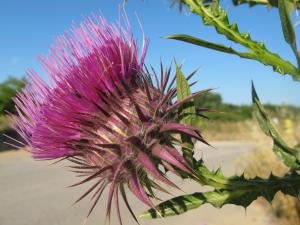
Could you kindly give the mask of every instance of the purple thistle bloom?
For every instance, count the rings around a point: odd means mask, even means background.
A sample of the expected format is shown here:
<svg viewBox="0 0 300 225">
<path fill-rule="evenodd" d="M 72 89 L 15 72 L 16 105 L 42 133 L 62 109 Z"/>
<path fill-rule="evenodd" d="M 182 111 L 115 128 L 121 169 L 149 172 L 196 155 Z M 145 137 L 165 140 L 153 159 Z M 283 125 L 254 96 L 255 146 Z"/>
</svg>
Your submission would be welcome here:
<svg viewBox="0 0 300 225">
<path fill-rule="evenodd" d="M 170 68 L 165 72 L 161 71 L 161 82 L 153 70 L 157 83 L 154 85 L 147 69 L 143 70 L 147 44 L 145 39 L 140 58 L 138 48 L 127 23 L 126 29 L 108 23 L 104 18 L 96 16 L 92 19 L 88 18 L 77 27 L 57 39 L 56 43 L 50 49 L 50 55 L 41 59 L 42 65 L 50 79 L 50 84 L 45 83 L 35 71 L 29 71 L 28 78 L 28 83 L 22 93 L 18 93 L 14 100 L 17 106 L 18 116 L 13 117 L 15 123 L 14 127 L 31 147 L 32 156 L 37 159 L 49 160 L 56 159 L 66 159 L 73 163 L 71 168 L 82 176 L 87 177 L 73 187 L 92 180 L 97 181 L 90 189 L 79 198 L 77 202 L 94 191 L 93 203 L 88 215 L 92 212 L 105 188 L 109 188 L 107 204 L 107 215 L 109 219 L 113 201 L 121 224 L 121 220 L 118 197 L 120 193 L 133 217 L 136 218 L 130 207 L 126 196 L 125 187 L 128 187 L 135 196 L 149 207 L 154 207 L 150 199 L 155 197 L 152 189 L 164 191 L 156 181 L 176 187 L 165 175 L 167 171 L 191 174 L 192 170 L 181 154 L 174 146 L 175 134 L 184 134 L 201 141 L 205 142 L 197 129 L 192 126 L 176 123 L 178 107 L 203 92 L 198 92 L 180 101 L 173 103 L 172 99 L 176 96 L 175 79 L 170 80 Z M 161 164 L 163 169 L 159 168 Z"/>
</svg>

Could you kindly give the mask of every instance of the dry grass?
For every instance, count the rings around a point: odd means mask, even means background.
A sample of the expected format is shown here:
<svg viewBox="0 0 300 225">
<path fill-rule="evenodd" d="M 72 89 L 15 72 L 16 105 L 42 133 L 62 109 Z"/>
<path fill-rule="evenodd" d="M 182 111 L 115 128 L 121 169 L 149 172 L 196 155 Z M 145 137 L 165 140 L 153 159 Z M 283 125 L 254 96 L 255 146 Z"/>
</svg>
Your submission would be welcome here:
<svg viewBox="0 0 300 225">
<path fill-rule="evenodd" d="M 209 121 L 205 123 L 199 124 L 199 127 L 207 138 L 212 141 L 242 140 L 253 141 L 261 143 L 262 145 L 266 145 L 271 146 L 271 143 L 269 139 L 261 130 L 256 120 L 252 119 L 253 120 L 249 120 L 238 122 L 227 122 Z M 293 146 L 300 142 L 300 119 L 295 122 L 289 119 L 281 120 L 273 119 L 273 122 L 281 135 L 291 146 Z"/>
<path fill-rule="evenodd" d="M 0 114 L 0 131 L 5 130 L 9 128 L 9 122 L 6 116 L 1 116 Z"/>
<path fill-rule="evenodd" d="M 199 128 L 203 130 L 204 134 L 207 138 L 208 140 L 215 141 L 219 141 L 238 140 L 245 140 L 250 138 L 251 136 L 253 125 L 252 121 L 236 122 L 220 122 L 210 121 Z"/>
<path fill-rule="evenodd" d="M 11 128 L 10 123 L 7 117 L 5 116 L 1 116 L 0 114 L 0 152 L 3 151 L 14 149 L 16 148 L 12 146 L 5 143 L 7 142 L 10 143 L 14 143 L 13 141 L 5 136 L 6 135 L 15 139 L 23 142 L 22 138 Z M 18 143 L 17 145 L 19 145 Z"/>
</svg>

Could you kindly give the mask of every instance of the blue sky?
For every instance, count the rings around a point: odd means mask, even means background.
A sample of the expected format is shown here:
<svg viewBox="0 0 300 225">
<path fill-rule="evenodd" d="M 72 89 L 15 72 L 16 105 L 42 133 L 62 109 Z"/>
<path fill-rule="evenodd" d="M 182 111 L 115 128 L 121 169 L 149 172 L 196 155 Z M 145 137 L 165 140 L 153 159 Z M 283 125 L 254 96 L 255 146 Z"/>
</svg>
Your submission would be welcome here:
<svg viewBox="0 0 300 225">
<path fill-rule="evenodd" d="M 225 102 L 229 102 L 237 104 L 246 104 L 251 102 L 250 82 L 254 81 L 258 92 L 263 102 L 292 104 L 300 106 L 299 95 L 300 83 L 296 83 L 288 76 L 282 77 L 278 74 L 273 72 L 271 68 L 263 66 L 257 62 L 241 59 L 235 56 L 228 55 L 176 41 L 162 38 L 163 36 L 178 33 L 183 33 L 224 44 L 232 45 L 232 43 L 216 34 L 215 30 L 210 27 L 203 26 L 200 18 L 188 13 L 181 13 L 175 8 L 169 8 L 169 0 L 130 0 L 125 8 L 136 37 L 140 40 L 142 36 L 136 17 L 136 13 L 141 21 L 146 36 L 150 39 L 150 43 L 146 63 L 158 67 L 161 58 L 164 64 L 168 64 L 174 59 L 183 64 L 183 71 L 187 73 L 200 68 L 195 78 L 199 82 L 193 89 L 216 88 L 217 92 L 221 93 Z M 0 0 L 0 82 L 6 79 L 8 75 L 20 76 L 25 75 L 28 68 L 33 68 L 44 76 L 36 56 L 47 54 L 49 45 L 53 42 L 56 36 L 61 34 L 71 26 L 73 22 L 78 23 L 87 15 L 101 12 L 110 22 L 118 18 L 118 10 L 121 0 L 53 0 L 49 1 L 33 0 Z M 231 0 L 223 0 L 222 4 L 228 10 L 231 22 L 238 21 L 241 31 L 248 31 L 252 33 L 252 38 L 264 42 L 269 49 L 280 54 L 284 58 L 296 62 L 289 47 L 285 42 L 282 34 L 277 10 L 270 10 L 263 7 L 249 8 L 245 6 L 235 7 L 231 4 Z"/>
</svg>

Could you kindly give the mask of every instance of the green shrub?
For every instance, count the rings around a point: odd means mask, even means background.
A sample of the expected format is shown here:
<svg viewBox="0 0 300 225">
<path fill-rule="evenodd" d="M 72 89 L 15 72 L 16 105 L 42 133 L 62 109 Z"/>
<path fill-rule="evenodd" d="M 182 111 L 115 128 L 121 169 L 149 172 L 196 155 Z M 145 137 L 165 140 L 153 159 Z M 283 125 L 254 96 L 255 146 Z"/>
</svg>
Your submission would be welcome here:
<svg viewBox="0 0 300 225">
<path fill-rule="evenodd" d="M 0 115 L 2 115 L 6 114 L 7 111 L 11 113 L 15 113 L 16 112 L 15 108 L 14 103 L 12 100 L 12 97 L 16 95 L 16 91 L 21 90 L 23 86 L 24 88 L 25 82 L 25 80 L 24 79 L 20 79 L 13 77 L 9 77 L 9 78 L 0 84 Z"/>
</svg>

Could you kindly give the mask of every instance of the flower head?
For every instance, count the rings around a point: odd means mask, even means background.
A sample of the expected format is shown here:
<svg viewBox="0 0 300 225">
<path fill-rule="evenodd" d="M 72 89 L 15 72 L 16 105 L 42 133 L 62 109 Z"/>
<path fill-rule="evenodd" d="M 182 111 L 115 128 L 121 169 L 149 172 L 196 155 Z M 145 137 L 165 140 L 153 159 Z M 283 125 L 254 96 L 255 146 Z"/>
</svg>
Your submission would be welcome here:
<svg viewBox="0 0 300 225">
<path fill-rule="evenodd" d="M 107 187 L 109 191 L 107 203 L 107 215 L 109 219 L 112 203 L 114 201 L 120 221 L 119 199 L 119 192 L 130 211 L 135 218 L 127 200 L 125 188 L 129 188 L 136 197 L 148 206 L 153 207 L 150 197 L 155 197 L 152 189 L 164 190 L 156 181 L 176 187 L 165 175 L 166 171 L 179 172 L 189 174 L 192 170 L 181 154 L 174 146 L 174 133 L 184 134 L 201 141 L 204 141 L 198 130 L 191 126 L 182 124 L 176 122 L 177 108 L 199 93 L 190 96 L 174 103 L 173 98 L 177 96 L 174 86 L 174 79 L 170 81 L 170 69 L 161 73 L 161 82 L 153 71 L 157 81 L 155 86 L 149 72 L 143 69 L 147 43 L 145 39 L 140 57 L 136 41 L 133 37 L 128 26 L 124 29 L 120 25 L 116 26 L 108 23 L 104 18 L 96 16 L 92 19 L 88 17 L 83 23 L 57 39 L 56 43 L 50 49 L 50 56 L 41 58 L 42 64 L 50 79 L 50 85 L 45 82 L 33 71 L 29 71 L 27 87 L 14 99 L 17 106 L 18 116 L 14 117 L 16 130 L 20 133 L 26 142 L 32 147 L 30 151 L 34 158 L 47 160 L 58 159 L 66 159 L 73 163 L 71 168 L 86 178 L 73 186 L 94 180 L 95 184 L 76 201 L 78 201 L 94 191 L 94 201 L 90 210 L 89 215 L 99 200 L 103 191 Z"/>
</svg>

